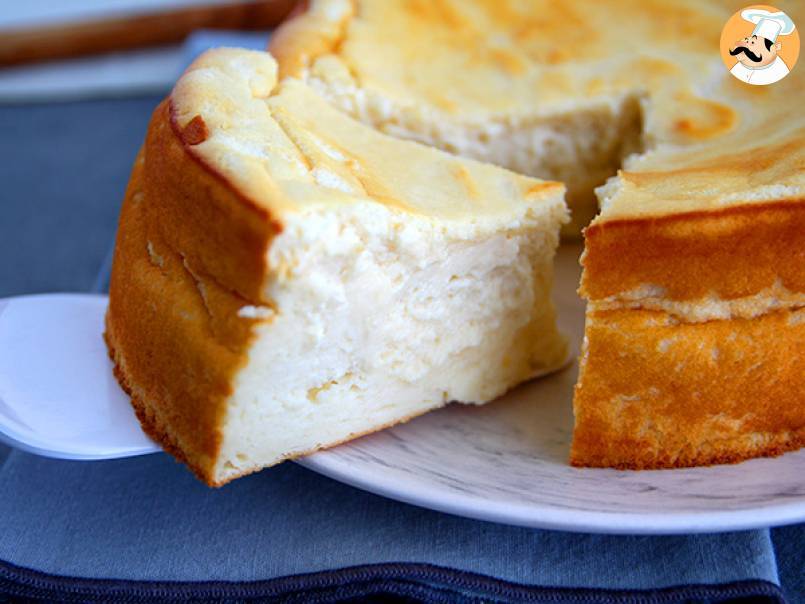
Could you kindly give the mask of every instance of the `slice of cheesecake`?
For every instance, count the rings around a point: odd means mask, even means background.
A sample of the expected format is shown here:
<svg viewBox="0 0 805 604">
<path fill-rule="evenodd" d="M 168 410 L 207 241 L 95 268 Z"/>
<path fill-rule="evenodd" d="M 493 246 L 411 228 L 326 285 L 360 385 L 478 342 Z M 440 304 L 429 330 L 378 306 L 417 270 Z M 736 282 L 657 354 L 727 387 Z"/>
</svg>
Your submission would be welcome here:
<svg viewBox="0 0 805 604">
<path fill-rule="evenodd" d="M 382 134 L 339 112 L 298 79 L 277 80 L 276 65 L 268 53 L 224 49 L 207 52 L 191 66 L 153 116 L 143 150 L 136 162 L 122 211 L 112 275 L 106 336 L 118 379 L 129 393 L 144 430 L 211 485 L 219 485 L 249 472 L 398 423 L 452 401 L 486 403 L 524 380 L 558 369 L 567 360 L 567 344 L 556 328 L 550 296 L 553 260 L 561 224 L 568 219 L 561 183 L 539 181 Z"/>
</svg>

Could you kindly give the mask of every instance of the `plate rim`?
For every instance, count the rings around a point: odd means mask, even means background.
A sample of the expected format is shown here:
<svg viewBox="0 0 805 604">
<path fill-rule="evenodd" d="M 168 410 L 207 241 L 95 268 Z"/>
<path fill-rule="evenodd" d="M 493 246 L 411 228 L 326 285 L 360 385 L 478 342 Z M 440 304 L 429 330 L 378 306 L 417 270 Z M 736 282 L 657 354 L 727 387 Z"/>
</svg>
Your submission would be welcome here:
<svg viewBox="0 0 805 604">
<path fill-rule="evenodd" d="M 553 507 L 549 505 L 503 503 L 474 496 L 451 492 L 448 498 L 438 496 L 426 490 L 419 492 L 407 489 L 397 480 L 383 477 L 382 473 L 363 473 L 351 471 L 334 456 L 324 450 L 294 461 L 299 465 L 324 476 L 367 492 L 415 506 L 466 518 L 520 527 L 563 531 L 623 535 L 663 535 L 711 533 L 767 528 L 805 522 L 805 500 L 732 510 L 679 512 L 669 513 L 612 512 Z"/>
</svg>

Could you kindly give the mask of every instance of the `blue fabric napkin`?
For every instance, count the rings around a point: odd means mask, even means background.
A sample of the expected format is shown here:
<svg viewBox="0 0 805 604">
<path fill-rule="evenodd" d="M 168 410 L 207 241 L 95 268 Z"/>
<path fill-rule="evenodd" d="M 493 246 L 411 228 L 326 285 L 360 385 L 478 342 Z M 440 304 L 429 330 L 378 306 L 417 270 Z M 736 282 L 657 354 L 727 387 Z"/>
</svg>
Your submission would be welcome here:
<svg viewBox="0 0 805 604">
<path fill-rule="evenodd" d="M 712 535 L 645 537 L 591 535 L 525 529 L 465 519 L 414 507 L 362 492 L 287 463 L 212 491 L 200 483 L 183 467 L 164 454 L 109 462 L 65 462 L 0 449 L 0 600 L 129 602 L 178 601 L 354 601 L 381 596 L 401 601 L 468 602 L 805 602 L 805 526 Z M 148 115 L 159 99 L 148 98 L 0 108 L 0 181 L 6 184 L 0 195 L 0 280 L 0 296 L 42 291 L 104 288 L 109 262 L 96 274 L 109 246 L 130 166 L 144 133 Z M 187 41 L 187 60 L 209 45 L 244 45 L 245 38 L 201 33 Z M 263 48 L 265 37 L 249 36 L 248 46 Z"/>
<path fill-rule="evenodd" d="M 19 596 L 74 594 L 97 600 L 199 597 L 245 598 L 290 596 L 327 601 L 383 593 L 433 601 L 467 601 L 478 598 L 500 601 L 612 602 L 633 601 L 638 597 L 670 602 L 694 600 L 717 601 L 731 597 L 755 597 L 774 602 L 783 602 L 768 531 L 753 531 L 719 535 L 644 537 L 588 535 L 524 529 L 465 519 L 402 504 L 344 486 L 290 463 L 239 480 L 217 491 L 206 487 L 165 454 L 111 462 L 62 462 L 14 452 L 0 472 L 0 561 L 0 590 Z"/>
</svg>

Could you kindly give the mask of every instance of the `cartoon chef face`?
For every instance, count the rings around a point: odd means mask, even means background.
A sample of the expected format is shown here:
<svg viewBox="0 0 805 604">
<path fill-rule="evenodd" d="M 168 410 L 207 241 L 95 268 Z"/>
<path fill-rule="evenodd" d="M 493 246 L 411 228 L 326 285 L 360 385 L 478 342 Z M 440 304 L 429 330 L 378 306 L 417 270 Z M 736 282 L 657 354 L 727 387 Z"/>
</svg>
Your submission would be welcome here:
<svg viewBox="0 0 805 604">
<path fill-rule="evenodd" d="M 774 62 L 781 47 L 780 43 L 774 43 L 767 38 L 753 34 L 737 41 L 733 47 L 729 50 L 730 55 L 735 56 L 740 63 L 749 68 L 757 68 L 764 67 Z"/>
<path fill-rule="evenodd" d="M 731 74 L 740 81 L 752 85 L 763 85 L 772 84 L 784 78 L 791 71 L 779 53 L 787 43 L 785 40 L 779 42 L 779 37 L 794 34 L 796 41 L 795 26 L 792 20 L 783 12 L 756 8 L 749 8 L 739 12 L 741 20 L 752 24 L 755 29 L 749 30 L 738 21 L 738 31 L 743 30 L 745 36 L 735 42 L 730 49 L 724 48 L 735 62 L 731 66 L 729 58 L 725 61 Z M 722 44 L 726 42 L 722 37 Z"/>
</svg>

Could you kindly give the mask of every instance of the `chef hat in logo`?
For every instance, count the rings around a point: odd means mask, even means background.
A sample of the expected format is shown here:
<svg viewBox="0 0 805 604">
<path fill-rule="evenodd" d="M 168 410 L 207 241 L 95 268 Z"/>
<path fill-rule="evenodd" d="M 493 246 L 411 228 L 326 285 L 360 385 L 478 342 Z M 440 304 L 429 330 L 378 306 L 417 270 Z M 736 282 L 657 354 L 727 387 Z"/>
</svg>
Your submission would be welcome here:
<svg viewBox="0 0 805 604">
<path fill-rule="evenodd" d="M 756 24 L 752 34 L 765 38 L 773 42 L 777 39 L 778 35 L 788 35 L 794 31 L 795 26 L 792 20 L 783 12 L 772 12 L 761 9 L 747 9 L 741 12 L 741 17 L 745 20 L 750 22 Z"/>
</svg>

